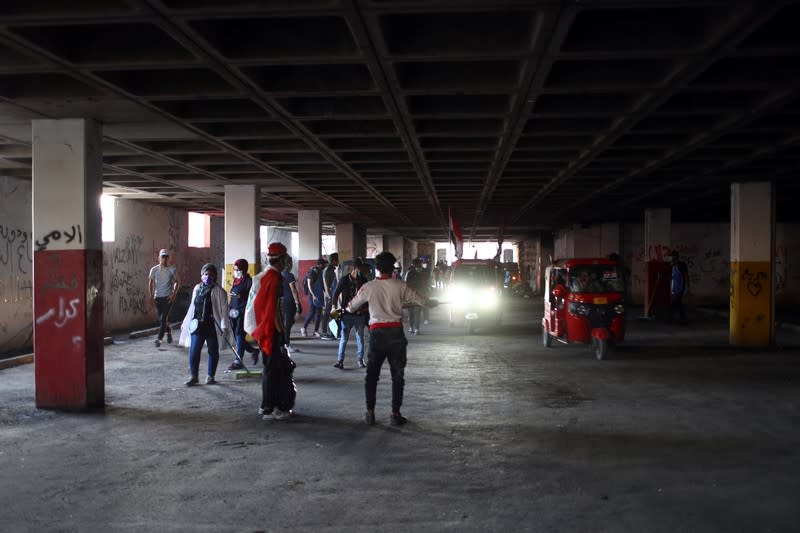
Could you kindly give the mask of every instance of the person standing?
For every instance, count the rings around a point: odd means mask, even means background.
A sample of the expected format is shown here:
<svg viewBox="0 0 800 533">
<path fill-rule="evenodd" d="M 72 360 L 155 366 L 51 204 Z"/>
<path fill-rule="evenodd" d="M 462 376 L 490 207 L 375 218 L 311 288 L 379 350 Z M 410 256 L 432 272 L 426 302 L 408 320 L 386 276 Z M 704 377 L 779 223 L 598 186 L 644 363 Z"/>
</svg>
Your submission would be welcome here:
<svg viewBox="0 0 800 533">
<path fill-rule="evenodd" d="M 309 272 L 304 279 L 304 283 L 305 291 L 308 296 L 308 312 L 300 332 L 300 336 L 307 337 L 307 328 L 311 321 L 314 320 L 314 336 L 320 337 L 319 328 L 322 315 L 322 310 L 324 306 L 324 293 L 322 277 L 322 270 L 327 262 L 323 257 L 320 257 L 315 265 Z"/>
<path fill-rule="evenodd" d="M 283 286 L 282 307 L 284 323 L 285 339 L 285 348 L 290 352 L 299 350 L 291 346 L 290 336 L 295 320 L 295 316 L 303 312 L 298 291 L 296 285 L 296 279 L 291 271 L 293 262 L 291 257 L 287 253 L 284 270 L 281 273 L 283 280 Z"/>
<path fill-rule="evenodd" d="M 169 252 L 165 249 L 159 250 L 159 264 L 151 267 L 148 278 L 149 282 L 149 292 L 153 297 L 158 317 L 159 327 L 157 338 L 154 345 L 159 348 L 166 332 L 167 341 L 170 345 L 173 341 L 171 331 L 168 326 L 168 317 L 169 311 L 179 288 L 179 278 L 175 266 L 169 265 Z"/>
<path fill-rule="evenodd" d="M 218 271 L 215 265 L 208 263 L 201 268 L 201 281 L 194 287 L 190 304 L 183 322 L 181 330 L 180 344 L 189 347 L 189 378 L 183 383 L 187 386 L 193 386 L 198 384 L 199 366 L 203 344 L 207 344 L 208 354 L 208 370 L 205 384 L 216 384 L 215 375 L 219 360 L 219 351 L 220 341 L 226 336 L 228 312 L 228 299 L 227 292 L 217 283 L 218 277 Z"/>
<path fill-rule="evenodd" d="M 334 252 L 329 255 L 329 263 L 322 271 L 323 284 L 324 302 L 325 306 L 322 314 L 323 320 L 323 333 L 321 338 L 325 340 L 332 340 L 337 337 L 329 330 L 328 323 L 328 318 L 333 306 L 333 295 L 338 284 L 337 269 L 339 262 L 339 254 Z"/>
<path fill-rule="evenodd" d="M 426 298 L 427 294 L 424 277 L 421 266 L 421 259 L 415 258 L 406 273 L 405 278 L 406 284 L 422 296 Z M 419 335 L 420 324 L 422 312 L 422 308 L 418 306 L 412 306 L 408 308 L 409 322 L 408 332 L 413 335 Z"/>
<path fill-rule="evenodd" d="M 252 289 L 255 294 L 252 307 L 253 317 L 246 320 L 246 327 L 254 326 L 250 333 L 258 342 L 263 355 L 262 392 L 262 400 L 259 412 L 265 420 L 271 419 L 284 420 L 292 416 L 296 392 L 292 378 L 293 370 L 295 365 L 284 348 L 286 341 L 281 305 L 283 290 L 283 278 L 281 274 L 286 268 L 287 250 L 283 243 L 275 242 L 269 245 L 267 257 L 268 261 L 268 268 L 256 277 Z"/>
<path fill-rule="evenodd" d="M 367 367 L 363 360 L 364 354 L 364 330 L 368 313 L 368 306 L 364 305 L 353 313 L 343 315 L 341 332 L 337 357 L 337 361 L 333 366 L 339 369 L 344 369 L 344 361 L 346 348 L 351 329 L 355 331 L 357 346 L 356 354 L 358 366 L 362 368 Z M 337 308 L 343 308 L 347 306 L 364 284 L 368 281 L 363 272 L 365 266 L 360 257 L 353 260 L 352 270 L 340 280 L 332 298 Z"/>
<path fill-rule="evenodd" d="M 374 258 L 380 277 L 363 285 L 361 289 L 346 307 L 346 313 L 355 313 L 365 304 L 369 304 L 369 322 L 370 338 L 365 385 L 366 407 L 365 422 L 369 425 L 374 425 L 377 386 L 383 361 L 388 360 L 392 379 L 392 411 L 390 420 L 392 425 L 403 425 L 408 421 L 401 413 L 404 388 L 404 371 L 407 359 L 406 350 L 407 344 L 402 325 L 402 311 L 404 303 L 420 305 L 433 305 L 402 281 L 392 277 L 396 260 L 395 256 L 388 252 L 382 252 Z"/>
<path fill-rule="evenodd" d="M 252 283 L 252 279 L 248 272 L 249 262 L 242 258 L 235 261 L 233 267 L 233 281 L 230 292 L 229 313 L 231 328 L 235 341 L 236 351 L 239 357 L 243 357 L 245 352 L 250 353 L 253 365 L 258 363 L 258 349 L 252 347 L 247 341 L 243 325 L 244 321 L 244 313 Z M 228 368 L 228 371 L 237 370 L 243 368 L 243 360 L 235 359 Z"/>
<path fill-rule="evenodd" d="M 685 263 L 680 260 L 679 251 L 675 250 L 671 254 L 672 258 L 671 275 L 671 298 L 669 314 L 667 322 L 671 322 L 676 314 L 679 316 L 680 323 L 687 323 L 685 312 L 682 301 L 683 295 L 686 290 L 688 282 L 688 269 Z"/>
</svg>

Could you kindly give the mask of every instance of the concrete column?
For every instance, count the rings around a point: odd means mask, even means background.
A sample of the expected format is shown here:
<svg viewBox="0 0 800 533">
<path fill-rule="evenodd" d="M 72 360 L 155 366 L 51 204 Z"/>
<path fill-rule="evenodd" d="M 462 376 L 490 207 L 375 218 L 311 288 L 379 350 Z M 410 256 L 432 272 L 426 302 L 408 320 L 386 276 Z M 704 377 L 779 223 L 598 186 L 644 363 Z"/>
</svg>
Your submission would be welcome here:
<svg viewBox="0 0 800 533">
<path fill-rule="evenodd" d="M 383 251 L 388 251 L 394 255 L 403 267 L 405 270 L 405 266 L 403 262 L 403 237 L 395 235 L 384 235 L 383 246 Z"/>
<path fill-rule="evenodd" d="M 102 137 L 100 125 L 92 121 L 83 119 L 33 120 L 33 224 L 34 250 L 33 301 L 36 407 L 50 409 L 83 410 L 104 406 L 103 286 L 100 197 L 102 193 Z"/>
<path fill-rule="evenodd" d="M 335 229 L 336 233 L 336 246 L 340 261 L 345 261 L 357 257 L 365 258 L 367 250 L 367 231 L 364 225 L 349 223 L 337 224 Z"/>
<path fill-rule="evenodd" d="M 730 307 L 729 338 L 732 345 L 760 348 L 768 346 L 772 342 L 774 331 L 774 303 L 773 258 L 775 227 L 773 193 L 771 184 L 767 182 L 752 183 L 736 183 L 731 185 L 731 216 Z"/>
<path fill-rule="evenodd" d="M 645 281 L 644 300 L 644 317 L 653 317 L 657 306 L 668 304 L 669 298 L 669 289 L 671 281 L 667 271 L 668 264 L 666 263 L 670 250 L 671 216 L 671 210 L 667 208 L 645 210 L 644 236 L 645 252 L 645 271 L 643 276 Z M 668 301 L 664 302 L 665 294 Z"/>
<path fill-rule="evenodd" d="M 298 212 L 299 255 L 298 268 L 298 289 L 305 275 L 315 264 L 320 255 L 321 249 L 321 238 L 322 232 L 320 214 L 319 210 L 303 210 Z"/>
<path fill-rule="evenodd" d="M 233 263 L 240 258 L 246 259 L 249 264 L 248 273 L 252 276 L 260 270 L 259 201 L 259 187 L 255 185 L 225 185 L 225 235 L 224 239 L 225 257 L 225 281 L 224 286 L 226 290 L 230 291 L 233 279 Z"/>
<path fill-rule="evenodd" d="M 607 257 L 613 253 L 621 254 L 621 225 L 618 223 L 603 223 L 600 227 L 600 257 Z"/>
</svg>

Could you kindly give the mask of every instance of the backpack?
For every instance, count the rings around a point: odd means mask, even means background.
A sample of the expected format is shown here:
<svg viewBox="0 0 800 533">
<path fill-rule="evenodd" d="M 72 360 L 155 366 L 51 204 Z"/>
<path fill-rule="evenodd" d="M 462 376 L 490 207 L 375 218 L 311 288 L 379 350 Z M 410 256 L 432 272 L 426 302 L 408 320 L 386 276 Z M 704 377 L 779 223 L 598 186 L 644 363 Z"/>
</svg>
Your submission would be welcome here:
<svg viewBox="0 0 800 533">
<path fill-rule="evenodd" d="M 317 267 L 312 267 L 305 275 L 302 281 L 302 290 L 305 295 L 309 295 L 308 284 L 308 280 L 310 280 L 312 285 L 316 281 L 317 273 Z"/>
</svg>

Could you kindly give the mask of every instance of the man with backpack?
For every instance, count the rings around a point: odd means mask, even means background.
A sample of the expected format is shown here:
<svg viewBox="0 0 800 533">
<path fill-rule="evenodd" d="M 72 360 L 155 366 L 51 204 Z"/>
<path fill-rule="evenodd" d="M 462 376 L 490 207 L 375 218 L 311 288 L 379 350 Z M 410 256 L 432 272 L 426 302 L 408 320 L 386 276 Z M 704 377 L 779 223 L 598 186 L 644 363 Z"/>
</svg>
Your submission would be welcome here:
<svg viewBox="0 0 800 533">
<path fill-rule="evenodd" d="M 320 321 L 322 317 L 322 311 L 325 304 L 322 276 L 322 270 L 327 262 L 323 257 L 320 257 L 315 265 L 306 275 L 303 280 L 303 290 L 308 298 L 308 313 L 300 330 L 300 336 L 307 337 L 307 329 L 310 322 L 314 319 L 314 336 L 321 337 L 319 331 Z"/>
<path fill-rule="evenodd" d="M 345 351 L 351 329 L 355 331 L 357 344 L 357 350 L 356 354 L 358 366 L 362 368 L 366 367 L 364 360 L 364 331 L 368 314 L 368 306 L 366 304 L 353 312 L 343 315 L 341 319 L 342 323 L 341 332 L 337 357 L 337 361 L 333 366 L 339 369 L 344 369 Z M 356 258 L 353 262 L 352 270 L 340 280 L 333 294 L 333 301 L 336 308 L 345 308 L 355 296 L 363 285 L 368 281 L 364 273 L 366 266 L 361 258 Z"/>
</svg>

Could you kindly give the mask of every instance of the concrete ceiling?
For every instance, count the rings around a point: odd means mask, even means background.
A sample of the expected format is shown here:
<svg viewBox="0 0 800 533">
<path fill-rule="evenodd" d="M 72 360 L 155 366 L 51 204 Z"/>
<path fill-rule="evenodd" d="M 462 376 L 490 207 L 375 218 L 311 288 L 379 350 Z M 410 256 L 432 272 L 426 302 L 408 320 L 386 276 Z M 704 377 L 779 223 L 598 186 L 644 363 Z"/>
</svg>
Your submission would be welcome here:
<svg viewBox="0 0 800 533">
<path fill-rule="evenodd" d="M 225 184 L 260 184 L 263 223 L 295 224 L 298 209 L 320 209 L 324 223 L 360 222 L 374 231 L 394 231 L 414 239 L 446 240 L 448 207 L 452 209 L 468 238 L 495 239 L 500 225 L 511 240 L 567 224 L 607 221 L 642 221 L 644 208 L 671 207 L 674 221 L 729 221 L 729 183 L 756 179 L 775 182 L 778 220 L 797 220 L 800 126 L 800 1 L 674 0 L 491 1 L 293 0 L 4 0 L 0 5 L 0 174 L 27 178 L 31 176 L 30 119 L 92 116 L 104 125 L 105 192 L 208 213 L 222 213 Z"/>
</svg>

